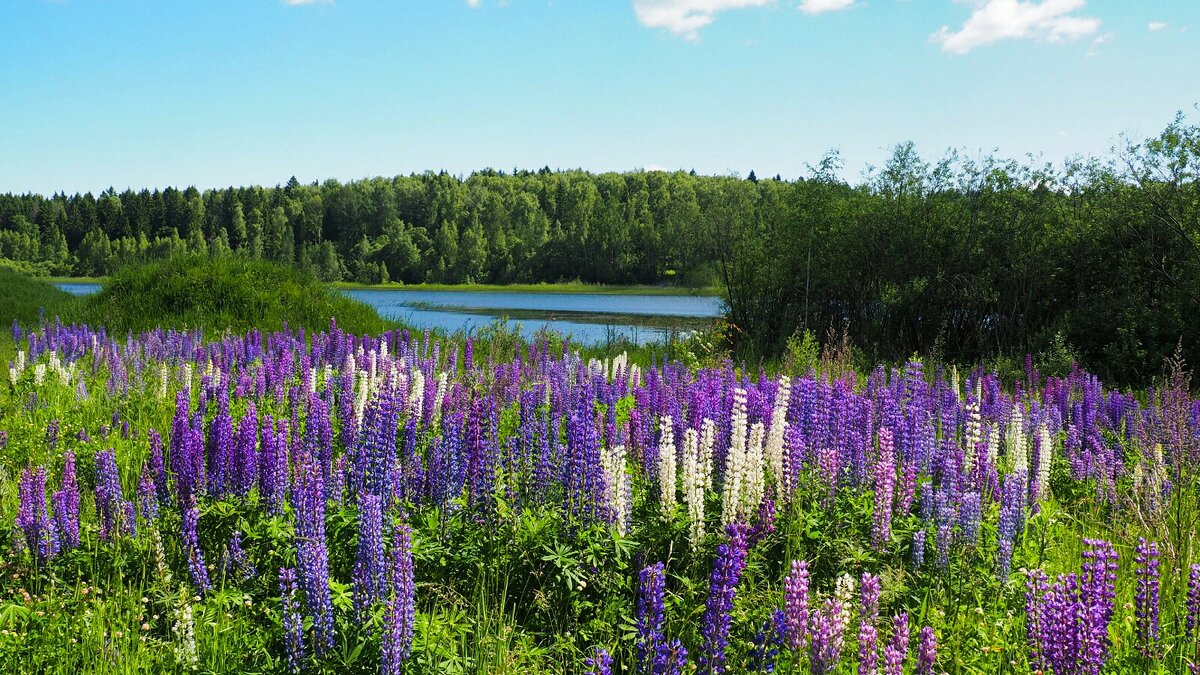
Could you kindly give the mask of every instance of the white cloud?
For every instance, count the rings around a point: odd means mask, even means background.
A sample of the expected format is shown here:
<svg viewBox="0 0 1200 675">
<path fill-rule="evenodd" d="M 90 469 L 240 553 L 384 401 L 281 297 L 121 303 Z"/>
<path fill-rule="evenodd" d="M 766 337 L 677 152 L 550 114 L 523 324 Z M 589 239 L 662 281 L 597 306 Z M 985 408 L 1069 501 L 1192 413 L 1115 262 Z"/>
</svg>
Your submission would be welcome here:
<svg viewBox="0 0 1200 675">
<path fill-rule="evenodd" d="M 299 6 L 319 4 L 332 4 L 334 0 L 283 0 L 284 4 L 291 6 Z"/>
<path fill-rule="evenodd" d="M 855 0 L 802 0 L 799 7 L 800 12 L 812 15 L 847 9 L 854 5 Z"/>
<path fill-rule="evenodd" d="M 467 0 L 467 4 L 471 7 L 475 8 L 480 6 L 481 2 L 481 0 Z"/>
<path fill-rule="evenodd" d="M 634 11 L 639 22 L 650 28 L 661 28 L 690 40 L 698 40 L 698 31 L 712 23 L 717 13 L 729 10 L 768 5 L 774 0 L 633 0 Z"/>
<path fill-rule="evenodd" d="M 1151 31 L 1159 31 L 1164 29 L 1167 27 L 1167 23 L 1155 21 L 1148 24 L 1148 29 Z"/>
<path fill-rule="evenodd" d="M 1100 19 L 1074 14 L 1086 5 L 1086 0 L 974 0 L 975 10 L 958 31 L 953 31 L 946 25 L 931 37 L 932 41 L 941 45 L 943 51 L 956 54 L 964 54 L 977 47 L 1001 40 L 1031 38 L 1049 42 L 1060 42 L 1075 39 L 1098 32 L 1101 24 Z"/>
</svg>

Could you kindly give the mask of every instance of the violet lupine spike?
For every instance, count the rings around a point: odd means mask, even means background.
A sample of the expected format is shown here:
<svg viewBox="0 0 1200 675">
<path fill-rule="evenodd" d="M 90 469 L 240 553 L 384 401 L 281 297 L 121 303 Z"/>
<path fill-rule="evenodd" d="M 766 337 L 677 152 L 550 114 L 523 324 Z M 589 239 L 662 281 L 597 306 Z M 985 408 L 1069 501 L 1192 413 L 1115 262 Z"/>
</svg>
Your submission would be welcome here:
<svg viewBox="0 0 1200 675">
<path fill-rule="evenodd" d="M 636 672 L 648 675 L 658 675 L 662 672 L 658 662 L 660 648 L 664 645 L 665 637 L 663 632 L 664 614 L 664 596 L 665 588 L 664 565 L 661 561 L 643 569 L 639 574 L 638 592 L 636 604 L 636 619 L 637 637 L 635 642 L 638 664 Z"/>
<path fill-rule="evenodd" d="M 844 610 L 843 606 L 835 600 L 831 599 L 825 602 L 824 606 L 813 612 L 811 617 L 810 672 L 814 675 L 826 675 L 833 672 L 837 667 L 844 643 L 844 625 L 841 620 Z"/>
<path fill-rule="evenodd" d="M 325 524 L 326 504 L 322 473 L 312 457 L 302 450 L 296 460 L 294 471 L 292 492 L 296 519 L 295 531 L 300 583 L 304 591 L 306 611 L 313 617 L 314 629 L 314 653 L 320 656 L 334 647 L 334 634 L 332 598 L 329 582 L 328 553 Z"/>
<path fill-rule="evenodd" d="M 183 541 L 188 561 L 189 572 L 196 587 L 203 591 L 210 591 L 212 587 L 200 544 L 198 532 L 199 510 L 193 498 L 191 502 L 183 506 L 181 516 Z"/>
<path fill-rule="evenodd" d="M 937 645 L 936 636 L 931 626 L 926 626 L 922 628 L 919 639 L 916 670 L 916 675 L 932 675 L 933 671 L 933 667 L 937 658 Z"/>
<path fill-rule="evenodd" d="M 752 646 L 749 656 L 749 670 L 758 673 L 771 673 L 775 671 L 777 657 L 786 640 L 787 626 L 787 617 L 781 609 L 775 609 L 764 623 L 757 634 L 752 639 Z"/>
<path fill-rule="evenodd" d="M 787 623 L 786 640 L 787 645 L 793 652 L 805 648 L 808 633 L 809 615 L 809 575 L 807 562 L 802 560 L 794 560 L 791 565 L 791 571 L 785 580 L 785 611 Z"/>
<path fill-rule="evenodd" d="M 304 668 L 305 656 L 303 619 L 296 595 L 297 587 L 295 570 L 291 568 L 280 568 L 280 586 L 282 606 L 282 621 L 284 629 L 288 669 L 293 674 L 299 673 Z"/>
<path fill-rule="evenodd" d="M 1188 635 L 1192 635 L 1200 623 L 1200 564 L 1191 564 L 1190 571 L 1186 603 L 1186 626 Z"/>
<path fill-rule="evenodd" d="M 605 648 L 597 647 L 594 650 L 593 655 L 585 659 L 585 665 L 588 669 L 584 675 L 612 675 L 612 666 L 613 660 Z"/>
<path fill-rule="evenodd" d="M 883 551 L 891 537 L 891 527 L 896 468 L 891 429 L 883 428 L 879 430 L 879 451 L 874 467 L 874 503 L 872 533 L 872 542 L 877 552 Z"/>
<path fill-rule="evenodd" d="M 65 551 L 79 547 L 80 540 L 79 513 L 80 495 L 76 478 L 75 459 L 74 453 L 68 450 L 64 454 L 64 466 L 59 490 L 54 493 L 52 497 L 56 527 L 60 535 L 60 547 Z"/>
<path fill-rule="evenodd" d="M 27 468 L 22 471 L 19 483 L 19 506 L 16 523 L 24 534 L 27 547 L 38 565 L 44 565 L 58 553 L 59 542 L 54 521 L 49 516 L 46 505 L 45 478 L 45 469 L 39 466 L 36 470 Z"/>
<path fill-rule="evenodd" d="M 138 483 L 137 494 L 142 517 L 145 522 L 149 523 L 157 519 L 159 508 L 159 503 L 156 489 L 151 475 L 151 471 L 148 465 L 144 466 Z"/>
<path fill-rule="evenodd" d="M 115 539 L 123 529 L 129 527 L 125 522 L 125 509 L 118 471 L 113 450 L 97 451 L 95 456 L 96 478 L 95 498 L 100 524 L 100 538 L 105 541 Z"/>
<path fill-rule="evenodd" d="M 1135 574 L 1137 578 L 1137 591 L 1135 599 L 1136 635 L 1139 651 L 1147 658 L 1156 658 L 1159 654 L 1159 608 L 1160 592 L 1159 553 L 1157 542 L 1148 542 L 1143 538 L 1139 538 L 1135 559 Z"/>
<path fill-rule="evenodd" d="M 909 630 L 909 621 L 907 613 L 900 613 L 893 617 L 893 625 L 892 636 L 884 650 L 884 675 L 903 675 L 903 665 L 908 655 L 910 635 Z"/>
<path fill-rule="evenodd" d="M 354 604 L 357 615 L 361 621 L 371 606 L 385 597 L 387 586 L 387 571 L 385 567 L 383 540 L 383 515 L 381 498 L 375 495 L 367 494 L 361 496 L 358 501 L 358 520 L 359 524 L 357 557 L 353 572 Z"/>
<path fill-rule="evenodd" d="M 879 576 L 864 572 L 861 577 L 860 588 L 860 598 L 861 604 L 860 615 L 865 622 L 874 623 L 878 618 L 880 604 L 881 586 L 881 580 Z"/>
<path fill-rule="evenodd" d="M 236 573 L 240 581 L 245 581 L 254 576 L 257 572 L 248 555 L 242 547 L 242 535 L 241 531 L 235 531 L 232 536 L 228 545 L 224 571 L 227 579 Z"/>
<path fill-rule="evenodd" d="M 415 622 L 415 585 L 412 553 L 411 530 L 407 525 L 398 525 L 394 533 L 390 569 L 393 590 L 384 616 L 383 654 L 382 674 L 387 675 L 399 675 L 405 662 L 411 653 Z"/>
<path fill-rule="evenodd" d="M 860 623 L 858 639 L 859 645 L 859 656 L 858 675 L 876 675 L 879 661 L 878 642 L 878 628 L 865 621 Z"/>
<path fill-rule="evenodd" d="M 710 590 L 700 631 L 702 638 L 700 665 L 701 672 L 711 675 L 718 675 L 726 672 L 726 650 L 736 589 L 745 560 L 747 549 L 745 525 L 734 521 L 726 529 L 728 541 L 718 546 L 716 558 L 710 580 Z"/>
</svg>

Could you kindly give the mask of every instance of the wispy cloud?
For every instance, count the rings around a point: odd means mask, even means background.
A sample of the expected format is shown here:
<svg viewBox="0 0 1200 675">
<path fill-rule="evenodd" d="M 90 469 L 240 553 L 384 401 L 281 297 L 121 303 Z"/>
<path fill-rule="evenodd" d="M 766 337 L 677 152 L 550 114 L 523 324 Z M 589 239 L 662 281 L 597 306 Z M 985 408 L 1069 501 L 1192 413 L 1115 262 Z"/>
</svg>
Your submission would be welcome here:
<svg viewBox="0 0 1200 675">
<path fill-rule="evenodd" d="M 1148 24 L 1148 29 L 1153 32 L 1154 31 L 1160 31 L 1167 28 L 1167 23 L 1155 21 Z"/>
<path fill-rule="evenodd" d="M 647 27 L 664 29 L 688 40 L 696 40 L 699 36 L 699 30 L 711 24 L 718 13 L 730 10 L 769 5 L 774 0 L 633 0 L 633 7 L 638 21 Z"/>
<path fill-rule="evenodd" d="M 815 15 L 827 12 L 837 11 L 847 9 L 851 7 L 855 4 L 855 0 L 802 0 L 799 6 L 800 11 L 811 15 Z"/>
<path fill-rule="evenodd" d="M 467 4 L 471 7 L 476 8 L 474 7 L 479 7 L 481 4 L 481 0 L 467 0 Z"/>
<path fill-rule="evenodd" d="M 1102 22 L 1097 18 L 1078 15 L 1077 12 L 1085 7 L 1087 0 L 974 0 L 974 12 L 957 32 L 945 25 L 931 37 L 932 41 L 940 45 L 943 51 L 955 54 L 965 54 L 978 47 L 1006 39 L 1034 39 L 1049 42 L 1060 42 L 1074 40 L 1097 32 Z"/>
<path fill-rule="evenodd" d="M 333 4 L 334 0 L 283 0 L 284 4 L 291 6 L 298 6 L 322 4 Z"/>
</svg>

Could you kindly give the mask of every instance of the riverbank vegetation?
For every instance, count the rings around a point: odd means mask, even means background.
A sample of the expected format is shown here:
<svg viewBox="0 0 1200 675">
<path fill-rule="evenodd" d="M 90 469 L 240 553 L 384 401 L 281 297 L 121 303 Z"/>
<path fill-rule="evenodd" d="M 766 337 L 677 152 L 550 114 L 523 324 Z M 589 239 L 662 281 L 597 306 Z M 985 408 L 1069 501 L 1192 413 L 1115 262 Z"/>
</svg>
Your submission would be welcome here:
<svg viewBox="0 0 1200 675">
<path fill-rule="evenodd" d="M 869 360 L 897 361 L 919 352 L 957 362 L 1067 352 L 1112 382 L 1145 384 L 1180 342 L 1189 361 L 1200 362 L 1200 314 L 1190 310 L 1200 301 L 1199 129 L 1182 116 L 1157 136 L 1125 145 L 1110 158 L 1074 158 L 1060 166 L 951 153 L 931 162 L 906 143 L 855 186 L 841 180 L 836 153 L 823 158 L 803 179 L 784 180 L 655 172 L 593 174 L 581 171 L 479 171 L 462 180 L 441 172 L 369 180 L 198 191 L 194 188 L 43 196 L 0 195 L 0 256 L 32 273 L 106 275 L 132 261 L 167 257 L 180 253 L 265 259 L 310 270 L 323 281 L 492 284 L 558 282 L 722 287 L 729 303 L 730 343 L 751 360 L 783 354 L 788 339 L 808 329 L 819 338 L 844 331 Z"/>
</svg>

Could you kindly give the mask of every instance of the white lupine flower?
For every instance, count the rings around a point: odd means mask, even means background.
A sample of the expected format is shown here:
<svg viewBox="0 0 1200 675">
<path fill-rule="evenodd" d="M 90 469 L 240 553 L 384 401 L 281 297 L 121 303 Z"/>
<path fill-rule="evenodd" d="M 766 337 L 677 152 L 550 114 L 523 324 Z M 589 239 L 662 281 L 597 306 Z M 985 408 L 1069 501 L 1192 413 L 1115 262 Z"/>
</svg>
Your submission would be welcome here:
<svg viewBox="0 0 1200 675">
<path fill-rule="evenodd" d="M 322 374 L 322 388 L 327 391 L 330 387 L 330 383 L 333 377 L 333 369 L 331 364 L 326 364 L 323 369 Z"/>
<path fill-rule="evenodd" d="M 388 342 L 385 340 L 381 340 L 379 346 L 379 354 L 381 360 L 386 360 L 388 355 Z"/>
<path fill-rule="evenodd" d="M 370 382 L 366 377 L 356 380 L 355 389 L 354 414 L 359 425 L 361 426 L 367 401 L 370 393 Z"/>
<path fill-rule="evenodd" d="M 170 373 L 170 367 L 165 363 L 163 363 L 160 368 L 159 372 L 158 393 L 158 398 L 163 399 L 167 397 Z"/>
<path fill-rule="evenodd" d="M 1027 473 L 1029 469 L 1028 454 L 1024 429 L 1024 421 L 1021 405 L 1018 403 L 1014 405 L 1013 410 L 1005 439 L 1008 453 L 1012 461 L 1014 470 Z"/>
<path fill-rule="evenodd" d="M 742 503 L 739 509 L 739 514 L 743 520 L 756 512 L 765 495 L 766 478 L 765 474 L 764 445 L 765 428 L 761 422 L 756 422 L 751 429 L 746 454 L 746 464 Z"/>
<path fill-rule="evenodd" d="M 726 527 L 737 520 L 742 502 L 747 469 L 747 436 L 746 390 L 737 387 L 734 391 L 734 403 L 731 419 L 731 441 L 727 455 L 722 493 L 722 526 Z"/>
<path fill-rule="evenodd" d="M 9 374 L 10 382 L 14 387 L 17 382 L 19 377 L 19 373 L 14 366 L 10 366 L 8 370 Z"/>
<path fill-rule="evenodd" d="M 766 440 L 765 453 L 766 460 L 770 469 L 772 483 L 778 489 L 783 487 L 784 477 L 784 438 L 788 424 L 786 418 L 791 388 L 790 379 L 785 375 L 780 378 L 778 390 L 775 398 L 770 430 Z"/>
<path fill-rule="evenodd" d="M 988 461 L 991 466 L 995 467 L 998 460 L 999 444 L 1000 432 L 997 424 L 993 423 L 988 426 L 987 443 L 987 451 Z"/>
<path fill-rule="evenodd" d="M 668 518 L 675 509 L 676 503 L 677 463 L 672 420 L 670 415 L 661 417 L 660 424 L 660 441 L 658 451 L 658 475 L 661 511 L 664 519 Z"/>
<path fill-rule="evenodd" d="M 701 423 L 699 458 L 702 465 L 702 470 L 704 478 L 704 489 L 711 491 L 713 487 L 713 467 L 716 433 L 716 424 L 711 418 L 705 418 Z"/>
<path fill-rule="evenodd" d="M 186 667 L 194 670 L 198 668 L 198 656 L 196 647 L 193 608 L 187 597 L 187 590 L 181 586 L 181 592 L 175 608 L 175 622 L 173 629 L 176 639 L 175 652 L 178 660 Z"/>
<path fill-rule="evenodd" d="M 372 387 L 374 387 L 374 383 L 377 377 L 378 370 L 377 353 L 373 350 L 367 353 L 367 370 L 368 378 L 372 383 Z"/>
<path fill-rule="evenodd" d="M 38 363 L 34 369 L 34 380 L 36 386 L 41 387 L 44 381 L 46 372 L 46 364 Z"/>
<path fill-rule="evenodd" d="M 191 385 L 193 373 L 193 363 L 189 361 L 184 363 L 180 371 L 180 382 L 183 387 L 187 389 L 191 389 Z"/>
<path fill-rule="evenodd" d="M 835 584 L 834 599 L 840 604 L 841 612 L 838 619 L 842 629 L 842 634 L 850 624 L 853 617 L 853 608 L 855 604 L 857 585 L 856 580 L 849 573 L 845 573 L 837 579 Z"/>
<path fill-rule="evenodd" d="M 619 445 L 612 448 L 601 447 L 601 465 L 604 475 L 607 500 L 613 511 L 614 519 L 614 525 L 619 535 L 625 536 L 632 516 L 631 502 L 629 489 L 630 481 L 627 470 L 627 452 L 625 446 Z"/>
<path fill-rule="evenodd" d="M 27 364 L 27 359 L 26 354 L 24 350 L 19 350 L 17 354 L 16 363 L 16 367 L 19 372 L 23 372 Z"/>
<path fill-rule="evenodd" d="M 1037 460 L 1037 472 L 1038 492 L 1035 499 L 1044 499 L 1049 493 L 1050 468 L 1052 459 L 1053 444 L 1052 437 L 1044 423 L 1038 428 L 1040 449 Z"/>
<path fill-rule="evenodd" d="M 433 404 L 431 428 L 436 429 L 440 428 L 442 407 L 448 385 L 448 374 L 444 371 L 439 373 L 438 378 L 437 387 L 435 391 L 435 396 Z"/>
<path fill-rule="evenodd" d="M 961 392 L 959 374 L 957 370 L 957 366 L 951 366 L 951 388 L 957 401 L 961 399 Z"/>
<path fill-rule="evenodd" d="M 423 408 L 425 379 L 423 373 L 419 370 L 414 370 L 412 374 L 410 391 L 409 392 L 409 404 L 411 417 L 418 420 L 422 416 Z"/>
<path fill-rule="evenodd" d="M 705 485 L 712 480 L 704 475 L 704 463 L 700 453 L 702 452 L 698 433 L 693 429 L 686 429 L 683 438 L 683 457 L 682 478 L 684 501 L 687 508 L 689 520 L 689 539 L 692 549 L 696 550 L 703 540 L 705 532 Z"/>
<path fill-rule="evenodd" d="M 969 472 L 974 462 L 977 444 L 982 441 L 982 424 L 980 412 L 980 405 L 977 399 L 969 399 L 966 405 L 965 435 L 965 470 Z"/>
</svg>

